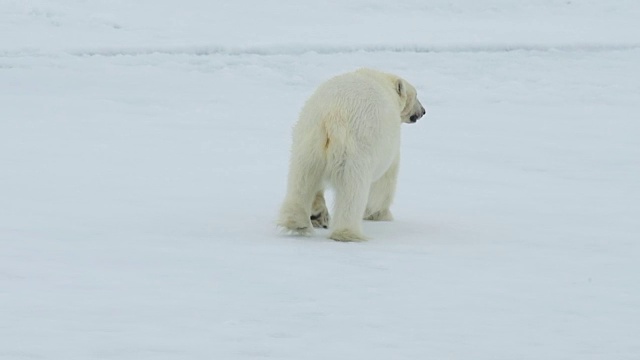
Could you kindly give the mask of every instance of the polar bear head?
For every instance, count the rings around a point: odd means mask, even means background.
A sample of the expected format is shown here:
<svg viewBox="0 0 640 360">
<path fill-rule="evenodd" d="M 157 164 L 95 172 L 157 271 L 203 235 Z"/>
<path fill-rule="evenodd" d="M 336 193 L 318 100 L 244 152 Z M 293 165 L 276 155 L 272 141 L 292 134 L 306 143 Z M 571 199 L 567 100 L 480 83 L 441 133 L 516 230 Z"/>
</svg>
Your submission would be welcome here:
<svg viewBox="0 0 640 360">
<path fill-rule="evenodd" d="M 397 92 L 400 97 L 401 113 L 401 120 L 405 123 L 414 123 L 426 114 L 426 110 L 425 109 L 417 98 L 417 91 L 412 85 L 402 78 L 398 78 L 395 82 Z"/>
</svg>

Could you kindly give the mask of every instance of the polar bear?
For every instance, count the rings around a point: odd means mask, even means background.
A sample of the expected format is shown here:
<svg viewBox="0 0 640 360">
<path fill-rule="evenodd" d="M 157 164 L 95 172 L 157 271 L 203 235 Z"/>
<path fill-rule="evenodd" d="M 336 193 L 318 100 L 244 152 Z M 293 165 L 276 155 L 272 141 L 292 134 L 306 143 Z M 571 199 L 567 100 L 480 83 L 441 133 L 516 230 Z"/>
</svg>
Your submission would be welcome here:
<svg viewBox="0 0 640 360">
<path fill-rule="evenodd" d="M 314 227 L 331 227 L 330 238 L 339 241 L 360 241 L 366 239 L 362 231 L 362 220 L 389 221 L 393 219 L 389 208 L 394 197 L 400 157 L 400 123 L 414 123 L 426 113 L 413 86 L 400 77 L 371 69 L 362 69 L 337 76 L 320 85 L 304 105 L 294 128 L 286 196 L 281 208 L 278 225 L 285 230 L 296 234 L 307 235 L 312 233 Z M 334 211 L 331 222 L 323 194 L 325 185 L 331 186 L 335 191 Z"/>
</svg>

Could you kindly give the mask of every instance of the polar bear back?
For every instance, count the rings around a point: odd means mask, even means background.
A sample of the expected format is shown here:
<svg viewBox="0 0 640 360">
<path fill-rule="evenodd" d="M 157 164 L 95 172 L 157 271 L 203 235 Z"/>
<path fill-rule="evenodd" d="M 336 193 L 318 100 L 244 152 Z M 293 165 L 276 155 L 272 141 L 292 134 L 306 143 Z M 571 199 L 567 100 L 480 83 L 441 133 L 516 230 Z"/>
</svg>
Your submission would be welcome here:
<svg viewBox="0 0 640 360">
<path fill-rule="evenodd" d="M 320 85 L 305 104 L 300 114 L 299 120 L 294 130 L 294 136 L 306 138 L 305 145 L 315 144 L 317 151 L 324 151 L 329 162 L 340 162 L 347 158 L 366 158 L 371 165 L 371 175 L 376 179 L 388 168 L 399 152 L 400 132 L 402 103 L 396 88 L 398 78 L 392 75 L 368 69 L 361 69 L 353 72 L 337 76 Z"/>
</svg>

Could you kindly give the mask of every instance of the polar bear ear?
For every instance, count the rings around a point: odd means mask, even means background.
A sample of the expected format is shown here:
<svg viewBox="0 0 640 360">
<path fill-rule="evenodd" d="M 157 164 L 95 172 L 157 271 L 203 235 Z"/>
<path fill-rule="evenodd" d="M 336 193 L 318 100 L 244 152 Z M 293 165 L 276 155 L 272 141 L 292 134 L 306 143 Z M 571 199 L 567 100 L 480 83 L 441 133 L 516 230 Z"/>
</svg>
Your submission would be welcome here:
<svg viewBox="0 0 640 360">
<path fill-rule="evenodd" d="M 406 97 L 406 88 L 403 80 L 401 79 L 397 79 L 396 82 L 396 90 L 400 97 Z"/>
</svg>

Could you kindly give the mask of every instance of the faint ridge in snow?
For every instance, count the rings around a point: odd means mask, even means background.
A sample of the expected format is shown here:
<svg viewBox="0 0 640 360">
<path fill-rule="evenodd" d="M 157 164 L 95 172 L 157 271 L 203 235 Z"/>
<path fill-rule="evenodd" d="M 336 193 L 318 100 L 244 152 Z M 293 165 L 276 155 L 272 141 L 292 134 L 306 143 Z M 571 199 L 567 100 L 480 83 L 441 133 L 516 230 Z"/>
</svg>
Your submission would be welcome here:
<svg viewBox="0 0 640 360">
<path fill-rule="evenodd" d="M 551 51 L 584 51 L 588 52 L 621 51 L 640 49 L 640 43 L 634 44 L 610 44 L 586 43 L 584 44 L 502 44 L 480 45 L 466 44 L 442 46 L 418 45 L 318 45 L 291 44 L 287 45 L 273 45 L 238 47 L 210 46 L 177 47 L 136 48 L 81 50 L 71 51 L 73 55 L 92 56 L 145 55 L 154 53 L 165 54 L 212 55 L 261 55 L 265 56 L 282 55 L 298 55 L 307 53 L 326 54 L 338 54 L 362 52 L 380 53 L 389 52 L 416 53 L 466 53 L 489 52 L 532 51 L 546 52 Z"/>
<path fill-rule="evenodd" d="M 499 53 L 519 51 L 534 52 L 549 52 L 553 51 L 572 52 L 594 52 L 627 51 L 640 49 L 640 43 L 621 43 L 617 44 L 601 43 L 545 44 L 524 44 L 512 43 L 510 44 L 466 44 L 444 45 L 421 45 L 417 44 L 395 45 L 388 44 L 374 45 L 344 45 L 300 44 L 262 45 L 239 47 L 231 47 L 214 45 L 204 46 L 169 46 L 147 47 L 114 47 L 75 49 L 59 52 L 48 52 L 30 48 L 12 51 L 10 50 L 0 51 L 0 57 L 18 57 L 53 56 L 63 54 L 78 56 L 136 56 L 156 54 L 173 55 L 193 55 L 197 56 L 220 55 L 240 56 L 245 55 L 273 56 L 282 55 L 299 55 L 307 53 L 323 54 L 327 55 L 351 53 L 490 53 Z"/>
</svg>

